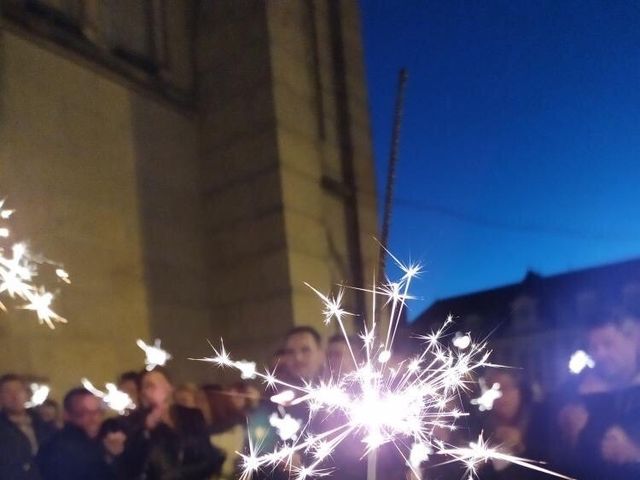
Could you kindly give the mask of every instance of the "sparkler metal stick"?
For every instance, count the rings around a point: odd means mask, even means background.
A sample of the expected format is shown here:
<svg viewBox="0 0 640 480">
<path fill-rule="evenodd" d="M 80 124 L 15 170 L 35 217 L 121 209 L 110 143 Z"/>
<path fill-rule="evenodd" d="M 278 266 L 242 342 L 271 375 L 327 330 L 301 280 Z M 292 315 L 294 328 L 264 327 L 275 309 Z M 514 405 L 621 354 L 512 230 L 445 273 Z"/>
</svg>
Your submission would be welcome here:
<svg viewBox="0 0 640 480">
<path fill-rule="evenodd" d="M 393 201 L 393 192 L 395 184 L 395 175 L 398 159 L 400 136 L 402 121 L 402 116 L 404 105 L 404 99 L 408 74 L 406 69 L 402 68 L 398 75 L 398 81 L 392 133 L 385 193 L 385 198 L 383 218 L 380 241 L 381 245 L 379 264 L 380 280 L 384 278 L 387 251 L 392 209 Z"/>
</svg>

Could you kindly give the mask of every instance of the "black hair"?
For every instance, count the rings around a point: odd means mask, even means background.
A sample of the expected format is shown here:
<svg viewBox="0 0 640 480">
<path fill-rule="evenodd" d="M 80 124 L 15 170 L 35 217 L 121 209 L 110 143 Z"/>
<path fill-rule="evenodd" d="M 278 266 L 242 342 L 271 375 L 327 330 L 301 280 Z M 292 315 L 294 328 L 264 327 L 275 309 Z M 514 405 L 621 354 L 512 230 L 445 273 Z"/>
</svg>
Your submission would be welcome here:
<svg viewBox="0 0 640 480">
<path fill-rule="evenodd" d="M 127 371 L 123 373 L 118 377 L 118 385 L 120 385 L 125 382 L 129 381 L 133 381 L 139 389 L 140 386 L 141 374 L 135 371 Z"/>
<path fill-rule="evenodd" d="M 322 340 L 321 336 L 317 330 L 313 327 L 309 326 L 298 326 L 289 330 L 285 336 L 285 340 L 287 340 L 293 336 L 303 334 L 307 334 L 311 335 L 318 346 L 322 346 Z"/>
<path fill-rule="evenodd" d="M 174 383 L 172 377 L 169 373 L 167 369 L 161 366 L 155 366 L 153 369 L 149 370 L 142 370 L 140 374 L 139 375 L 139 382 L 141 383 L 144 377 L 149 374 L 155 372 L 160 373 L 172 386 Z"/>
<path fill-rule="evenodd" d="M 81 387 L 77 387 L 72 389 L 65 394 L 63 401 L 63 408 L 65 412 L 70 413 L 73 409 L 73 404 L 76 398 L 87 396 L 94 396 L 90 391 L 85 388 Z"/>
</svg>

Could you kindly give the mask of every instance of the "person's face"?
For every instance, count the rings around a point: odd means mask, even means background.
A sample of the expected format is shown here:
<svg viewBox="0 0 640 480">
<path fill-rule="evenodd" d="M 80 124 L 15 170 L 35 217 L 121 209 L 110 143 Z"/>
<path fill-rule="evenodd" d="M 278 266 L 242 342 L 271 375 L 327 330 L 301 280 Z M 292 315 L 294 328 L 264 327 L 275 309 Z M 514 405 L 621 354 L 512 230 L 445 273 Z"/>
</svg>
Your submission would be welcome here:
<svg viewBox="0 0 640 480">
<path fill-rule="evenodd" d="M 328 344 L 326 354 L 327 360 L 327 364 L 330 374 L 335 375 L 342 373 L 348 373 L 353 369 L 354 365 L 349 353 L 347 344 L 343 341 L 333 341 Z"/>
<path fill-rule="evenodd" d="M 519 412 L 522 402 L 522 394 L 514 378 L 510 375 L 506 373 L 501 373 L 491 376 L 490 381 L 487 382 L 489 386 L 496 382 L 500 384 L 500 389 L 502 396 L 494 401 L 492 413 L 499 418 L 506 421 L 510 421 L 514 419 Z"/>
<path fill-rule="evenodd" d="M 18 380 L 13 380 L 4 383 L 0 389 L 0 407 L 9 414 L 19 414 L 25 411 L 25 404 L 29 399 L 29 394 L 24 383 Z"/>
<path fill-rule="evenodd" d="M 152 408 L 161 406 L 169 403 L 173 392 L 173 388 L 171 384 L 163 374 L 159 372 L 152 371 L 144 375 L 142 380 L 141 393 L 144 404 Z"/>
<path fill-rule="evenodd" d="M 315 378 L 320 374 L 324 361 L 324 356 L 321 348 L 310 333 L 304 332 L 292 335 L 287 339 L 285 347 L 286 355 L 286 365 L 290 373 L 295 376 L 308 380 Z"/>
<path fill-rule="evenodd" d="M 104 412 L 102 406 L 101 400 L 93 395 L 83 395 L 75 397 L 71 406 L 71 410 L 65 413 L 65 418 L 67 422 L 81 429 L 92 439 L 97 437 L 104 418 Z"/>
<path fill-rule="evenodd" d="M 589 349 L 589 353 L 595 362 L 595 371 L 607 380 L 618 381 L 623 381 L 628 379 L 635 373 L 636 369 L 637 342 L 635 336 L 626 334 L 624 329 L 613 324 L 607 324 L 589 332 L 588 341 Z"/>
<path fill-rule="evenodd" d="M 135 381 L 131 380 L 125 380 L 118 385 L 119 390 L 120 390 L 127 394 L 134 403 L 134 404 L 138 405 L 139 401 L 139 392 L 138 387 Z"/>
</svg>

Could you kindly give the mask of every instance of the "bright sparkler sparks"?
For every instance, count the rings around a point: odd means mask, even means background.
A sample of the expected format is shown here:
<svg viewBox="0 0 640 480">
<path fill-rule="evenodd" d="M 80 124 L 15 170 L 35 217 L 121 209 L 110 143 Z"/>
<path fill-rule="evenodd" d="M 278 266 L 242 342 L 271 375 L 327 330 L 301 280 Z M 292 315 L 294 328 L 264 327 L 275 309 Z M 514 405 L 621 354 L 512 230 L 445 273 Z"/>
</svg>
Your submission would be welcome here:
<svg viewBox="0 0 640 480">
<path fill-rule="evenodd" d="M 156 339 L 153 345 L 149 345 L 139 338 L 136 342 L 137 346 L 145 352 L 145 360 L 146 370 L 149 371 L 153 370 L 156 366 L 164 366 L 172 357 L 169 353 L 161 348 L 161 339 Z"/>
<path fill-rule="evenodd" d="M 539 462 L 501 452 L 498 448 L 489 447 L 481 434 L 476 442 L 470 442 L 468 447 L 450 448 L 442 447 L 438 453 L 450 456 L 466 465 L 470 480 L 474 478 L 477 472 L 478 466 L 489 461 L 494 460 L 511 463 L 517 465 L 549 475 L 568 480 L 572 480 L 571 478 L 557 473 L 541 466 Z"/>
<path fill-rule="evenodd" d="M 106 393 L 95 387 L 88 379 L 84 378 L 81 381 L 84 388 L 103 401 L 110 409 L 122 414 L 127 410 L 131 410 L 136 408 L 136 406 L 127 393 L 119 390 L 115 384 L 111 383 L 106 383 Z"/>
<path fill-rule="evenodd" d="M 50 391 L 50 387 L 47 385 L 35 383 L 30 383 L 30 389 L 32 394 L 30 400 L 26 402 L 25 407 L 28 408 L 32 408 L 43 404 L 47 399 L 49 395 Z"/>
<path fill-rule="evenodd" d="M 571 373 L 577 375 L 581 373 L 585 368 L 595 368 L 595 362 L 586 352 L 582 350 L 578 350 L 572 354 L 568 366 Z"/>
<path fill-rule="evenodd" d="M 530 461 L 509 455 L 488 447 L 482 438 L 466 448 L 454 448 L 439 441 L 435 436 L 436 430 L 442 428 L 455 429 L 455 421 L 466 414 L 451 406 L 473 380 L 474 370 L 493 365 L 488 362 L 489 352 L 484 342 L 473 342 L 468 334 L 460 335 L 451 348 L 444 338 L 453 321 L 450 316 L 437 331 L 423 337 L 424 344 L 420 354 L 413 358 L 397 361 L 393 354 L 393 343 L 406 301 L 411 298 L 408 292 L 411 281 L 420 271 L 416 265 L 404 265 L 390 254 L 403 273 L 399 282 L 388 281 L 364 290 L 372 295 L 372 316 L 361 335 L 363 355 L 357 355 L 346 331 L 344 319 L 352 314 L 341 307 L 343 289 L 334 297 L 326 295 L 311 287 L 324 303 L 324 324 L 335 322 L 345 336 L 354 370 L 318 384 L 292 384 L 279 379 L 271 372 L 252 371 L 269 386 L 279 388 L 280 392 L 271 399 L 282 406 L 306 403 L 312 417 L 296 434 L 270 452 L 260 452 L 249 437 L 249 452 L 241 455 L 243 468 L 241 479 L 248 479 L 260 469 L 276 468 L 285 464 L 296 479 L 327 475 L 325 462 L 347 437 L 361 438 L 363 457 L 385 444 L 393 443 L 418 478 L 418 465 L 431 454 L 448 456 L 468 465 L 471 476 L 475 474 L 476 466 L 491 459 L 505 460 L 562 478 L 568 478 L 542 468 Z M 219 349 L 214 348 L 214 356 L 202 360 L 243 372 L 243 361 L 234 361 L 222 343 Z M 384 305 L 390 314 L 386 329 L 382 333 L 376 318 L 376 304 Z M 323 422 L 330 418 L 338 418 L 338 426 L 333 422 Z M 411 451 L 404 451 L 411 445 Z"/>
<path fill-rule="evenodd" d="M 292 417 L 291 415 L 285 414 L 281 416 L 274 412 L 269 418 L 270 425 L 276 429 L 281 440 L 285 441 L 295 439 L 297 434 L 301 427 L 301 421 Z"/>
<path fill-rule="evenodd" d="M 5 294 L 12 299 L 19 299 L 26 302 L 18 308 L 34 311 L 40 323 L 44 323 L 52 329 L 55 328 L 55 323 L 66 323 L 66 319 L 62 318 L 51 309 L 51 305 L 55 295 L 44 288 L 33 283 L 33 279 L 38 276 L 40 266 L 45 264 L 54 267 L 54 272 L 58 279 L 66 283 L 70 283 L 69 275 L 62 267 L 51 262 L 31 255 L 24 243 L 16 243 L 7 248 L 0 246 L 0 294 Z M 9 220 L 14 210 L 3 209 L 4 200 L 0 200 L 0 220 Z M 0 238 L 10 238 L 10 229 L 3 225 L 0 229 Z M 5 305 L 0 301 L 0 309 L 6 311 Z"/>
<path fill-rule="evenodd" d="M 502 397 L 502 392 L 500 389 L 500 383 L 494 383 L 489 389 L 484 378 L 480 378 L 478 382 L 481 390 L 480 396 L 476 398 L 471 400 L 471 405 L 477 405 L 480 411 L 487 411 L 492 410 L 495 400 Z"/>
</svg>

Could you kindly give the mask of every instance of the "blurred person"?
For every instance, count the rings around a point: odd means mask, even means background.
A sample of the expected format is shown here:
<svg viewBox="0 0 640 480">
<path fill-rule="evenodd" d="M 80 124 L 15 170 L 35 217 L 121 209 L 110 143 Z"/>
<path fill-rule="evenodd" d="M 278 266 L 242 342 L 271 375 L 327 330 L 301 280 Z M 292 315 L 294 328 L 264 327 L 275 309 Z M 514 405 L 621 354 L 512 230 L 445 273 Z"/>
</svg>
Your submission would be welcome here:
<svg viewBox="0 0 640 480">
<path fill-rule="evenodd" d="M 178 405 L 189 408 L 197 408 L 197 400 L 198 388 L 195 384 L 191 383 L 187 383 L 178 386 L 174 392 L 174 400 L 176 405 Z"/>
<path fill-rule="evenodd" d="M 25 408 L 25 404 L 30 399 L 29 391 L 22 377 L 14 374 L 7 374 L 0 377 L 0 479 L 34 480 L 41 479 L 35 461 L 35 457 L 40 447 L 54 433 L 54 429 L 41 420 L 35 413 Z"/>
<path fill-rule="evenodd" d="M 35 407 L 34 409 L 39 418 L 46 424 L 56 430 L 60 429 L 62 425 L 62 420 L 60 415 L 60 411 L 58 403 L 54 400 L 50 399 L 46 399 L 42 404 Z"/>
<path fill-rule="evenodd" d="M 207 429 L 203 415 L 199 409 L 181 406 L 174 403 L 174 388 L 168 373 L 163 367 L 157 367 L 141 374 L 141 408 L 132 414 L 127 420 L 128 425 L 127 432 L 128 436 L 122 460 L 123 469 L 127 479 L 161 480 L 176 478 L 187 480 L 204 480 L 220 473 L 220 468 L 224 459 L 220 451 L 212 446 L 208 438 Z"/>
<path fill-rule="evenodd" d="M 135 405 L 138 406 L 140 402 L 140 376 L 138 372 L 132 371 L 128 371 L 121 374 L 118 379 L 117 388 L 127 394 Z"/>
<path fill-rule="evenodd" d="M 280 374 L 284 373 L 286 377 L 286 372 L 283 372 L 283 370 L 286 370 L 286 352 L 284 346 L 276 350 L 273 354 L 271 359 L 269 363 L 269 370 L 277 370 Z"/>
<path fill-rule="evenodd" d="M 101 437 L 100 433 L 104 417 L 103 405 L 101 400 L 84 388 L 74 388 L 66 394 L 63 403 L 65 426 L 58 432 L 43 446 L 38 455 L 37 461 L 44 480 L 105 480 L 118 478 L 117 460 L 123 451 L 125 440 L 124 432 L 110 432 Z"/>
<path fill-rule="evenodd" d="M 285 364 L 288 371 L 296 380 L 303 380 L 309 382 L 317 381 L 321 377 L 324 367 L 325 357 L 322 345 L 322 340 L 320 335 L 314 327 L 306 326 L 293 327 L 286 335 L 284 348 L 285 354 Z"/>
<path fill-rule="evenodd" d="M 193 383 L 186 383 L 176 387 L 174 394 L 174 400 L 176 404 L 185 407 L 199 409 L 202 413 L 207 426 L 211 425 L 211 410 L 205 393 L 202 388 Z"/>
<path fill-rule="evenodd" d="M 492 409 L 486 412 L 481 419 L 480 432 L 493 444 L 498 446 L 499 451 L 509 454 L 534 460 L 543 460 L 543 454 L 540 443 L 540 433 L 537 427 L 538 412 L 534 407 L 531 387 L 525 383 L 524 379 L 513 370 L 487 370 L 485 377 L 487 385 L 499 384 L 502 395 L 494 401 Z M 523 480 L 548 478 L 545 475 L 504 461 L 492 460 L 481 470 L 481 478 L 489 480 L 508 480 L 517 478 Z"/>
<path fill-rule="evenodd" d="M 286 333 L 284 341 L 284 362 L 285 370 L 289 377 L 283 377 L 282 371 L 277 371 L 277 377 L 295 385 L 305 382 L 315 383 L 320 381 L 324 372 L 325 357 L 320 334 L 312 326 L 299 326 L 293 328 Z M 309 419 L 309 411 L 304 401 L 294 406 L 287 404 L 276 405 L 270 399 L 274 394 L 286 391 L 287 387 L 277 386 L 275 391 L 271 390 L 265 392 L 264 397 L 257 408 L 252 412 L 248 419 L 248 433 L 254 443 L 260 442 L 263 451 L 273 450 L 281 441 L 277 433 L 270 423 L 271 416 L 288 414 L 305 425 Z M 280 465 L 271 472 L 260 472 L 255 476 L 256 480 L 268 479 L 273 480 L 288 479 L 291 474 L 286 465 Z M 293 464 L 299 463 L 302 459 L 297 454 L 292 460 Z M 314 429 L 309 427 L 308 432 Z"/>
<path fill-rule="evenodd" d="M 349 337 L 347 338 L 341 334 L 337 334 L 329 338 L 326 349 L 326 363 L 328 374 L 335 378 L 335 377 L 353 372 L 356 368 L 348 346 L 352 345 L 354 355 L 359 362 L 358 355 L 361 349 L 355 346 L 362 344 Z"/>
<path fill-rule="evenodd" d="M 568 455 L 573 461 L 571 474 L 585 480 L 606 478 L 611 480 L 640 478 L 640 375 L 638 359 L 639 347 L 637 338 L 638 320 L 624 311 L 611 310 L 594 317 L 588 326 L 586 336 L 588 353 L 595 362 L 594 369 L 587 369 L 580 378 L 576 391 L 559 410 L 556 419 L 559 431 L 573 446 Z"/>
<path fill-rule="evenodd" d="M 203 388 L 209 398 L 212 414 L 212 421 L 210 429 L 212 443 L 222 450 L 226 456 L 222 469 L 222 479 L 236 479 L 236 469 L 239 458 L 236 452 L 242 451 L 247 437 L 247 415 L 254 410 L 259 397 L 259 391 L 245 382 L 240 382 L 225 388 L 219 385 L 208 385 Z M 258 397 L 256 401 L 256 392 Z"/>
</svg>

